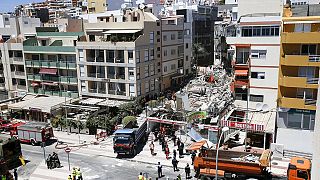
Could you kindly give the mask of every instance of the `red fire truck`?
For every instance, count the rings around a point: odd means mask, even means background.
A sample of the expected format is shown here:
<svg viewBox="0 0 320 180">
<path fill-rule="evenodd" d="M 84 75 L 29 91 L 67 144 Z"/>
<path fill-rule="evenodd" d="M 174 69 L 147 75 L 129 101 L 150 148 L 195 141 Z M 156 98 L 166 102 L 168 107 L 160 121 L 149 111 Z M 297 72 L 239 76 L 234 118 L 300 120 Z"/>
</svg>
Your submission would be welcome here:
<svg viewBox="0 0 320 180">
<path fill-rule="evenodd" d="M 41 122 L 28 122 L 28 123 L 17 126 L 17 133 L 18 139 L 22 142 L 31 143 L 32 145 L 36 145 L 42 142 L 46 142 L 47 141 L 51 138 L 54 137 L 53 132 L 53 130 L 50 124 L 49 123 Z"/>
</svg>

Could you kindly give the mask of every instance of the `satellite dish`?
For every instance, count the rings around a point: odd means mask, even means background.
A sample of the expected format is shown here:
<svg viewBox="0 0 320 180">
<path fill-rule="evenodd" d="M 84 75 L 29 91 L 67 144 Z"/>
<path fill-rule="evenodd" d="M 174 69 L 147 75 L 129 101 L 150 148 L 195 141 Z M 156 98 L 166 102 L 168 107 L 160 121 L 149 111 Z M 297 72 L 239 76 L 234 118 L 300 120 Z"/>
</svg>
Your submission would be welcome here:
<svg viewBox="0 0 320 180">
<path fill-rule="evenodd" d="M 267 104 L 263 104 L 262 108 L 262 112 L 263 110 L 264 112 L 269 111 L 269 106 Z"/>
<path fill-rule="evenodd" d="M 146 6 L 144 4 L 140 4 L 139 3 L 138 8 L 142 10 L 145 9 Z"/>
<path fill-rule="evenodd" d="M 128 6 L 124 3 L 122 4 L 121 5 L 121 9 L 124 9 Z"/>
<path fill-rule="evenodd" d="M 256 109 L 257 111 L 261 111 L 263 106 L 263 104 L 261 103 L 257 103 L 256 105 Z"/>
</svg>

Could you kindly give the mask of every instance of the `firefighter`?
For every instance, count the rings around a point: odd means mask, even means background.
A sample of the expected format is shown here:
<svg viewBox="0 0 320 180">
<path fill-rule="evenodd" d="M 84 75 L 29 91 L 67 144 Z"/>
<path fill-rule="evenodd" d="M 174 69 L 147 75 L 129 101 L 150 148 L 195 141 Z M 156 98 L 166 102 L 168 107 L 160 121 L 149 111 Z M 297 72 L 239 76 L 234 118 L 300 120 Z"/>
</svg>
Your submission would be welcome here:
<svg viewBox="0 0 320 180">
<path fill-rule="evenodd" d="M 163 176 L 162 171 L 162 166 L 159 161 L 158 163 L 157 169 L 158 173 L 158 178 L 161 178 Z"/>
<path fill-rule="evenodd" d="M 182 178 L 180 174 L 177 176 L 177 180 L 182 180 Z"/>
<path fill-rule="evenodd" d="M 176 158 L 176 154 L 177 154 L 176 150 L 173 150 L 173 158 Z"/>
<path fill-rule="evenodd" d="M 61 166 L 59 158 L 57 153 L 53 152 L 53 157 L 52 155 L 54 163 L 55 164 L 55 168 L 60 168 Z"/>
<path fill-rule="evenodd" d="M 144 178 L 141 171 L 138 177 L 138 180 L 144 180 Z"/>
<path fill-rule="evenodd" d="M 169 155 L 170 151 L 169 153 L 169 148 L 167 144 L 165 150 L 166 159 L 168 160 L 169 159 Z"/>
<path fill-rule="evenodd" d="M 180 138 L 177 139 L 177 143 L 178 149 L 180 146 L 180 142 L 181 144 Z"/>
<path fill-rule="evenodd" d="M 49 154 L 47 160 L 46 158 L 47 167 L 48 169 L 52 169 L 52 162 L 51 164 L 52 159 L 51 154 Z"/>
</svg>

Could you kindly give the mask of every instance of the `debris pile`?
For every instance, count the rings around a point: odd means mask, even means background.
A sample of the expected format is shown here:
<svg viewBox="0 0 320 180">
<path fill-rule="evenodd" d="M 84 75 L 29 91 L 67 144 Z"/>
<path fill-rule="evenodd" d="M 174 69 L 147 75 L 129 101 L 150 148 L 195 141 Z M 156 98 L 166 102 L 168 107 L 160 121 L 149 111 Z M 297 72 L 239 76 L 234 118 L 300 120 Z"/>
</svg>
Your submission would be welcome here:
<svg viewBox="0 0 320 180">
<path fill-rule="evenodd" d="M 230 158 L 234 161 L 249 162 L 258 163 L 259 163 L 259 157 L 252 154 L 249 154 L 243 157 L 235 158 Z"/>
</svg>

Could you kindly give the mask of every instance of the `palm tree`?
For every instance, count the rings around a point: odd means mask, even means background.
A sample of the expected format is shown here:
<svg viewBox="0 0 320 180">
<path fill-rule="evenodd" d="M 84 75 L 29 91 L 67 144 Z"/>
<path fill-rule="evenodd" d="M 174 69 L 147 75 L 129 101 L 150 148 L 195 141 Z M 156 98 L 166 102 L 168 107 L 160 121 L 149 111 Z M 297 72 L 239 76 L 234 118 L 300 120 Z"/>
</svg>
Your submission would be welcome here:
<svg viewBox="0 0 320 180">
<path fill-rule="evenodd" d="M 193 46 L 193 55 L 194 53 L 196 58 L 195 59 L 196 64 L 195 62 L 196 66 L 196 76 L 197 78 L 197 73 L 198 59 L 199 54 L 204 54 L 205 52 L 205 50 L 203 46 L 199 43 L 194 43 Z"/>
</svg>

